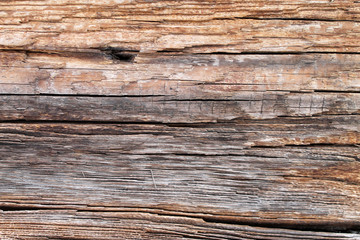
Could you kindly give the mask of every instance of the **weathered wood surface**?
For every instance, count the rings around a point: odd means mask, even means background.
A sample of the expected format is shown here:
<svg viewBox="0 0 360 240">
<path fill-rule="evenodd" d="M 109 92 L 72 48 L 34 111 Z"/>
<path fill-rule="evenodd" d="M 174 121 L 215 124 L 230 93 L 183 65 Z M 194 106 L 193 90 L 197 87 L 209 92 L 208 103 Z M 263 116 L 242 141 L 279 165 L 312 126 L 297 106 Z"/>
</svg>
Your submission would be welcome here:
<svg viewBox="0 0 360 240">
<path fill-rule="evenodd" d="M 360 86 L 359 1 L 259 1 L 133 1 L 129 0 L 87 1 L 20 0 L 0 3 L 0 239 L 360 239 Z"/>
<path fill-rule="evenodd" d="M 46 225 L 60 225 L 60 232 L 50 234 L 82 235 L 78 232 L 87 227 L 100 229 L 99 236 L 125 236 L 130 238 L 130 233 L 139 234 L 144 237 L 154 231 L 153 238 L 158 238 L 156 234 L 169 234 L 166 238 L 173 238 L 177 234 L 189 237 L 220 238 L 238 238 L 245 237 L 261 239 L 283 237 L 324 239 L 356 236 L 352 234 L 317 233 L 305 231 L 287 231 L 270 227 L 304 230 L 349 231 L 359 228 L 359 163 L 360 149 L 355 145 L 360 139 L 359 132 L 352 130 L 356 117 L 312 118 L 301 123 L 296 120 L 285 118 L 274 125 L 273 120 L 250 121 L 233 124 L 212 124 L 204 126 L 183 127 L 147 124 L 140 125 L 126 124 L 14 124 L 1 124 L 0 131 L 2 180 L 5 184 L 1 186 L 2 200 L 4 234 L 16 229 L 19 234 L 39 234 L 39 229 L 47 229 Z M 266 227 L 261 234 L 256 232 L 257 227 L 244 230 L 244 226 L 233 226 L 225 223 Z M 129 229 L 125 232 L 113 232 L 120 226 Z M 110 230 L 101 229 L 98 225 L 105 226 L 110 225 Z M 327 127 L 332 121 L 332 128 Z"/>
<path fill-rule="evenodd" d="M 57 1 L 14 1 L 10 6 L 6 3 L 1 5 L 2 17 L 2 35 L 0 39 L 0 46 L 11 49 L 16 48 L 51 50 L 102 48 L 109 46 L 148 52 L 175 50 L 182 50 L 201 53 L 208 52 L 271 51 L 318 51 L 355 52 L 359 50 L 358 13 L 360 9 L 358 1 L 300 1 L 296 3 L 281 1 L 189 1 L 185 2 L 167 1 L 154 2 L 148 1 Z"/>
</svg>

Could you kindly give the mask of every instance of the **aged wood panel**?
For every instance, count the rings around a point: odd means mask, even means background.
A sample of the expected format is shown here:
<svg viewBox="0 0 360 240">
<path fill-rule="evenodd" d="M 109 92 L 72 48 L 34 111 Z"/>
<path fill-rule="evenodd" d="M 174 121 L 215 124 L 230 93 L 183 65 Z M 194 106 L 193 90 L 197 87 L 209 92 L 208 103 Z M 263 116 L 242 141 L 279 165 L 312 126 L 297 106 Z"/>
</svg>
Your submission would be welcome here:
<svg viewBox="0 0 360 240">
<path fill-rule="evenodd" d="M 6 213 L 4 218 L 0 219 L 3 227 L 0 232 L 5 239 L 9 236 L 13 236 L 16 231 L 16 239 L 58 239 L 62 235 L 63 237 L 59 239 L 98 239 L 104 240 L 111 239 L 208 239 L 216 240 L 221 239 L 325 239 L 329 240 L 342 239 L 355 239 L 357 234 L 345 233 L 345 234 L 325 232 L 301 231 L 237 225 L 206 222 L 200 218 L 181 216 L 171 216 L 158 211 L 145 210 L 144 213 L 138 212 L 143 209 L 123 209 L 123 211 L 107 212 L 92 212 L 87 210 L 80 212 L 73 210 L 66 211 L 46 210 L 33 211 L 33 214 L 28 214 L 28 211 L 20 211 L 13 213 Z M 45 219 L 40 223 L 37 219 Z M 7 222 L 15 222 L 10 224 Z"/>
<path fill-rule="evenodd" d="M 14 120 L 81 121 L 131 122 L 149 122 L 182 123 L 229 121 L 239 119 L 263 119 L 287 116 L 300 116 L 304 117 L 320 115 L 347 114 L 359 114 L 360 99 L 358 94 L 320 94 L 314 95 L 310 94 L 272 93 L 244 93 L 230 99 L 174 99 L 163 97 L 103 97 L 69 96 L 21 96 L 17 95 L 5 96 L 0 96 L 0 100 L 7 103 L 0 106 L 0 120 L 12 121 Z"/>
<path fill-rule="evenodd" d="M 333 54 L 277 55 L 142 55 L 137 57 L 134 63 L 118 63 L 102 52 L 86 53 L 65 53 L 55 54 L 5 51 L 1 54 L 2 64 L 2 79 L 1 99 L 8 104 L 1 106 L 0 120 L 15 120 L 19 119 L 38 120 L 137 121 L 184 122 L 199 122 L 229 120 L 240 118 L 272 118 L 280 116 L 310 116 L 324 114 L 359 114 L 359 55 Z M 52 96 L 35 96 L 38 94 L 49 94 Z M 26 96 L 17 96 L 13 94 L 26 94 Z"/>
<path fill-rule="evenodd" d="M 140 212 L 142 209 L 123 209 L 123 211 L 107 212 L 96 212 L 86 211 L 78 212 L 74 210 L 65 211 L 45 210 L 33 211 L 33 214 L 29 214 L 28 211 L 20 211 L 13 213 L 6 213 L 4 218 L 0 219 L 0 222 L 6 222 L 0 232 L 5 239 L 8 236 L 14 236 L 13 232 L 16 231 L 16 239 L 59 239 L 59 236 L 64 236 L 60 239 L 100 239 L 102 240 L 123 238 L 128 239 L 210 239 L 214 240 L 223 239 L 325 239 L 329 240 L 342 239 L 356 239 L 356 234 L 348 233 L 338 233 L 290 230 L 270 228 L 245 226 L 239 225 L 207 222 L 199 218 L 180 216 L 169 216 L 165 213 L 159 214 L 155 209 L 154 213 Z M 45 219 L 40 223 L 37 219 Z M 10 224 L 7 222 L 15 222 Z"/>
<path fill-rule="evenodd" d="M 6 218 L 13 219 L 16 210 L 22 216 L 37 210 L 32 214 L 49 216 L 45 209 L 73 209 L 65 213 L 73 218 L 80 216 L 73 210 L 89 212 L 96 218 L 101 216 L 127 218 L 158 220 L 141 213 L 197 218 L 202 221 L 243 224 L 257 226 L 299 229 L 350 231 L 359 228 L 359 202 L 358 167 L 360 137 L 358 132 L 349 130 L 360 120 L 356 116 L 348 117 L 316 118 L 301 122 L 295 119 L 286 119 L 274 125 L 272 120 L 250 121 L 234 124 L 218 124 L 181 127 L 149 124 L 141 125 L 112 124 L 108 125 L 48 124 L 1 124 L 1 157 L 2 181 L 7 183 L 1 186 L 1 207 Z M 307 236 L 308 232 L 299 232 L 301 238 Z M 53 216 L 61 218 L 63 210 Z M 321 233 L 328 237 L 341 235 Z M 30 218 L 30 223 L 36 225 L 36 220 Z M 334 127 L 330 128 L 328 122 L 332 122 Z"/>
<path fill-rule="evenodd" d="M 246 19 L 224 20 L 211 20 L 201 23 L 200 28 L 198 22 L 169 22 L 159 23 L 151 21 L 143 23 L 135 22 L 135 27 L 125 20 L 111 18 L 107 20 L 98 19 L 90 20 L 80 24 L 79 29 L 72 29 L 78 25 L 79 19 L 74 18 L 65 23 L 33 22 L 25 23 L 18 25 L 3 25 L 1 30 L 0 47 L 4 49 L 53 50 L 70 50 L 83 51 L 87 49 L 102 49 L 108 47 L 116 47 L 128 50 L 144 52 L 173 51 L 179 51 L 201 53 L 224 52 L 232 53 L 247 52 L 353 52 L 359 51 L 360 47 L 358 40 L 360 35 L 357 30 L 360 26 L 360 22 L 333 22 L 293 20 L 271 20 L 267 21 Z"/>
<path fill-rule="evenodd" d="M 0 4 L 0 239 L 281 239 L 360 239 L 359 183 L 360 129 L 359 1 L 339 0 L 297 1 L 254 0 L 182 1 L 112 0 L 98 1 L 40 0 L 28 1 L 16 0 Z"/>
<path fill-rule="evenodd" d="M 359 19 L 359 2 L 352 0 L 344 0 L 340 1 L 334 0 L 301 0 L 295 1 L 273 0 L 235 0 L 199 1 L 193 0 L 178 2 L 178 1 L 114 0 L 95 1 L 81 0 L 35 0 L 31 1 L 21 0 L 11 1 L 11 5 L 5 2 L 0 3 L 2 13 L 1 17 L 5 24 L 17 24 L 31 20 L 49 22 L 60 21 L 65 18 L 69 17 L 90 19 L 97 18 L 102 19 L 112 18 L 138 20 L 153 20 L 162 21 L 167 20 L 186 21 L 184 20 L 199 21 L 220 18 L 258 18 L 262 19 L 275 18 L 285 19 L 292 18 L 300 18 L 312 20 L 316 19 L 323 20 L 342 20 L 355 21 Z"/>
<path fill-rule="evenodd" d="M 1 94 L 56 94 L 127 95 L 164 95 L 179 99 L 198 98 L 233 98 L 244 92 L 282 91 L 303 92 L 323 91 L 344 92 L 360 92 L 360 55 L 354 54 L 300 54 L 272 55 L 252 54 L 248 55 L 200 54 L 177 54 L 173 53 L 161 54 L 141 54 L 133 53 L 136 57 L 133 64 L 116 60 L 106 51 L 96 51 L 85 53 L 68 52 L 64 53 L 44 53 L 24 51 L 17 52 L 11 51 L 1 51 L 0 56 L 0 68 Z"/>
<path fill-rule="evenodd" d="M 95 48 L 116 47 L 144 52 L 165 51 L 171 50 L 202 53 L 207 52 L 285 52 L 313 51 L 324 52 L 355 52 L 359 51 L 358 37 L 359 39 L 357 16 L 360 8 L 358 1 L 336 1 L 332 2 L 324 1 L 298 1 L 294 4 L 283 1 L 214 1 L 199 2 L 195 1 L 180 2 L 170 1 L 151 2 L 125 1 L 86 2 L 82 1 L 13 1 L 13 3 L 0 6 L 1 30 L 0 48 L 43 50 L 69 50 L 76 51 Z"/>
</svg>

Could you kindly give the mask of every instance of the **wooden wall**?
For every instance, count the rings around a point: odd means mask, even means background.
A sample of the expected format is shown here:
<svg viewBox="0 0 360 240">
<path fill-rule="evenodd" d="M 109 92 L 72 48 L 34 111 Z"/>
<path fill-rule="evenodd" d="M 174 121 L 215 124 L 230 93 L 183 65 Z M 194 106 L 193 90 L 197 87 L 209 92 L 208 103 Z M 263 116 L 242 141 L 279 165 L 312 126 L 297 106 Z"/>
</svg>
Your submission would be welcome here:
<svg viewBox="0 0 360 240">
<path fill-rule="evenodd" d="M 301 0 L 293 1 L 271 0 L 189 0 L 183 1 L 161 0 L 14 0 L 0 2 L 0 239 L 60 239 L 64 240 L 109 239 L 360 239 L 360 1 L 340 0 Z"/>
</svg>

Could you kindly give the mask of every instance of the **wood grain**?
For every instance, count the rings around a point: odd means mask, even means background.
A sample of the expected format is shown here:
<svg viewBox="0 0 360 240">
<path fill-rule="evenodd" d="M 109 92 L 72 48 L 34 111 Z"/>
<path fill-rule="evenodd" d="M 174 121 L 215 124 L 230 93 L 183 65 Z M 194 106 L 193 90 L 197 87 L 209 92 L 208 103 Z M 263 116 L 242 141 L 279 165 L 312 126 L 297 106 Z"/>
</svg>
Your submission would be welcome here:
<svg viewBox="0 0 360 240">
<path fill-rule="evenodd" d="M 329 239 L 333 240 L 338 239 L 356 239 L 356 234 L 348 233 L 343 234 L 339 233 L 304 231 L 283 229 L 269 228 L 207 222 L 195 217 L 177 216 L 170 216 L 161 212 L 144 209 L 145 212 L 141 213 L 141 209 L 123 209 L 123 211 L 107 212 L 76 211 L 72 210 L 67 211 L 61 210 L 40 210 L 30 214 L 26 211 L 20 211 L 16 213 L 9 213 L 1 220 L 3 228 L 0 232 L 5 239 L 9 236 L 14 236 L 13 232 L 16 232 L 16 239 L 57 239 L 62 236 L 60 239 L 99 239 L 103 240 L 124 238 L 125 239 L 210 239 L 214 240 L 223 239 Z M 39 218 L 44 219 L 41 223 L 37 222 Z M 10 224 L 7 222 L 15 222 Z"/>
<path fill-rule="evenodd" d="M 356 31 L 360 26 L 359 22 L 334 22 L 291 20 L 287 21 L 279 20 L 271 20 L 267 21 L 242 19 L 230 20 L 212 20 L 201 23 L 200 28 L 198 22 L 176 22 L 164 23 L 150 22 L 140 23 L 136 22 L 135 30 L 127 20 L 110 19 L 103 24 L 103 20 L 89 20 L 79 26 L 79 30 L 73 28 L 78 26 L 79 19 L 69 19 L 67 23 L 53 24 L 46 22 L 25 23 L 18 25 L 3 25 L 0 40 L 0 47 L 6 49 L 16 49 L 66 51 L 72 50 L 81 51 L 88 49 L 97 49 L 107 47 L 115 47 L 124 49 L 149 53 L 165 51 L 181 51 L 195 53 L 203 53 L 224 52 L 228 53 L 251 52 L 332 52 L 347 53 L 358 52 L 360 48 L 358 40 L 360 34 Z M 97 28 L 92 30 L 93 25 Z"/>
<path fill-rule="evenodd" d="M 157 221 L 151 214 L 196 218 L 200 221 L 243 224 L 253 226 L 334 231 L 348 231 L 357 229 L 360 225 L 357 214 L 359 193 L 358 165 L 360 136 L 357 131 L 349 130 L 354 122 L 360 122 L 357 117 L 314 118 L 302 124 L 293 119 L 285 119 L 274 126 L 272 120 L 250 121 L 234 124 L 219 124 L 191 127 L 182 127 L 146 124 L 142 125 L 60 124 L 2 124 L 0 128 L 1 134 L 1 157 L 2 181 L 7 183 L 0 188 L 3 215 L 12 219 L 17 210 L 21 216 L 34 211 L 35 216 L 50 213 L 45 210 L 56 209 L 61 219 L 64 212 L 72 218 L 79 217 L 77 212 L 93 212 L 95 225 L 98 217 L 140 218 L 142 222 L 149 217 L 151 221 Z M 329 129 L 327 121 L 334 122 L 333 129 Z M 30 226 L 37 221 L 30 219 Z M 324 236 L 343 236 L 330 234 Z M 304 237 L 309 233 L 301 232 Z M 297 136 L 306 136 L 301 139 Z"/>
<path fill-rule="evenodd" d="M 230 121 L 238 119 L 265 119 L 288 116 L 301 116 L 305 117 L 323 115 L 346 114 L 344 115 L 359 114 L 359 107 L 360 103 L 359 94 L 318 94 L 314 96 L 310 94 L 277 94 L 273 93 L 265 94 L 252 94 L 248 93 L 233 99 L 188 99 L 182 100 L 163 97 L 102 97 L 68 96 L 0 96 L 0 100 L 7 103 L 0 107 L 0 120 L 7 121 L 25 120 L 30 121 L 37 121 L 41 120 L 52 121 L 129 122 L 148 122 L 181 123 L 213 122 Z"/>
<path fill-rule="evenodd" d="M 277 55 L 150 55 L 138 56 L 135 63 L 119 64 L 108 58 L 105 53 L 68 53 L 54 54 L 25 52 L 21 53 L 11 51 L 2 53 L 3 73 L 0 77 L 2 85 L 0 98 L 8 104 L 1 106 L 0 120 L 12 120 L 23 119 L 27 120 L 112 121 L 208 122 L 246 118 L 266 119 L 281 116 L 309 116 L 325 114 L 359 114 L 359 55 L 333 54 Z"/>
<path fill-rule="evenodd" d="M 243 1 L 237 0 L 227 1 L 223 0 L 211 1 L 202 1 L 190 0 L 185 2 L 171 1 L 157 1 L 155 2 L 143 0 L 107 0 L 103 1 L 69 0 L 35 0 L 31 1 L 21 0 L 14 0 L 10 5 L 4 2 L 0 3 L 3 21 L 17 23 L 24 21 L 34 20 L 46 22 L 52 22 L 59 21 L 67 17 L 91 19 L 104 19 L 112 17 L 122 19 L 143 20 L 155 19 L 159 21 L 166 20 L 186 21 L 184 20 L 199 21 L 220 18 L 257 18 L 262 19 L 277 18 L 284 19 L 295 18 L 313 20 L 340 20 L 355 21 L 359 19 L 359 2 L 351 0 L 334 1 L 322 0 L 301 0 L 297 1 L 271 0 L 249 0 Z"/>
<path fill-rule="evenodd" d="M 318 239 L 360 239 L 360 164 L 360 88 L 359 1 L 341 0 L 296 1 L 230 0 L 186 1 L 110 0 L 100 1 L 38 0 L 30 1 L 17 0 L 0 3 L 0 239 L 75 239 Z"/>
<path fill-rule="evenodd" d="M 70 1 L 48 1 L 13 1 L 11 5 L 4 4 L 0 6 L 1 28 L 0 47 L 14 49 L 51 50 L 75 50 L 111 47 L 116 47 L 144 52 L 169 51 L 170 50 L 203 53 L 220 52 L 297 52 L 301 51 L 332 52 L 357 52 L 359 48 L 358 18 L 359 8 L 357 1 L 298 1 L 294 3 L 286 1 L 190 1 L 178 3 L 174 1 L 161 1 L 157 2 L 124 0 L 118 1 Z"/>
<path fill-rule="evenodd" d="M 230 99 L 244 92 L 286 91 L 291 92 L 312 92 L 317 91 L 359 93 L 360 89 L 359 79 L 360 75 L 360 55 L 354 54 L 272 54 L 268 55 L 258 54 L 243 55 L 239 54 L 232 55 L 220 54 L 178 54 L 174 53 L 160 54 L 137 54 L 134 63 L 120 62 L 113 59 L 105 51 L 96 51 L 85 53 L 44 53 L 24 51 L 17 52 L 11 51 L 1 51 L 0 56 L 1 72 L 0 76 L 1 84 L 1 94 L 53 94 L 100 95 L 147 95 L 165 95 L 174 98 L 218 98 L 225 97 Z"/>
</svg>

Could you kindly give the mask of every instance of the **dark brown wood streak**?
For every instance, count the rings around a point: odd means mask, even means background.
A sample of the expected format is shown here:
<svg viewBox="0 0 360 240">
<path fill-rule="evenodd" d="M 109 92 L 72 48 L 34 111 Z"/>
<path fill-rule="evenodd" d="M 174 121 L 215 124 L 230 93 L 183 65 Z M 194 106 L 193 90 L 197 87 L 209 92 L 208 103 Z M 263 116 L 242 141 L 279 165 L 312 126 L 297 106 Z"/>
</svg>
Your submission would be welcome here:
<svg viewBox="0 0 360 240">
<path fill-rule="evenodd" d="M 230 0 L 205 1 L 91 0 L 16 0 L 0 2 L 0 240 L 14 240 L 159 239 L 360 239 L 360 43 L 360 1 L 341 0 L 296 1 Z"/>
</svg>

